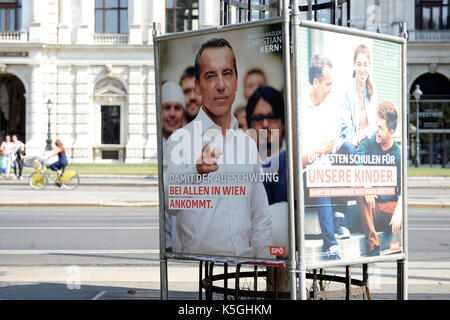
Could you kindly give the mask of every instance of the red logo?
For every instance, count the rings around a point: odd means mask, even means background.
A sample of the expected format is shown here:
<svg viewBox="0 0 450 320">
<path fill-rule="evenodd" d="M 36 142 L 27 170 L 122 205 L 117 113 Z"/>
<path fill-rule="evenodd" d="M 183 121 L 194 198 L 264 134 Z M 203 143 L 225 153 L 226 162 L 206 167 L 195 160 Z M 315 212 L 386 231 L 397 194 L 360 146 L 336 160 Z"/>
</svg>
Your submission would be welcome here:
<svg viewBox="0 0 450 320">
<path fill-rule="evenodd" d="M 394 250 L 397 251 L 401 250 L 401 246 L 400 242 L 390 242 L 390 250 Z"/>
<path fill-rule="evenodd" d="M 275 256 L 286 256 L 287 252 L 286 251 L 286 247 L 282 246 L 269 246 L 270 251 L 270 255 Z"/>
</svg>

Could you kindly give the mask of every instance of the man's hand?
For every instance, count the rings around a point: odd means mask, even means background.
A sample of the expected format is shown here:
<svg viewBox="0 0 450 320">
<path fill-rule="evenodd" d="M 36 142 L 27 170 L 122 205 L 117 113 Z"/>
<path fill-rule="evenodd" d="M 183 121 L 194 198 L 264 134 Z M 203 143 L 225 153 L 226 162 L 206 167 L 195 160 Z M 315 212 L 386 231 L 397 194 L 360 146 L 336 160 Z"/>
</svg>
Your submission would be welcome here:
<svg viewBox="0 0 450 320">
<path fill-rule="evenodd" d="M 200 174 L 208 174 L 210 173 L 218 170 L 218 160 L 220 157 L 222 153 L 220 149 L 216 148 L 212 150 L 210 150 L 210 146 L 208 143 L 202 150 L 201 157 L 197 160 L 196 164 L 197 172 Z"/>
<path fill-rule="evenodd" d="M 374 209 L 376 204 L 375 203 L 376 196 L 372 195 L 366 195 L 365 198 L 367 204 L 369 208 L 370 209 Z"/>
<path fill-rule="evenodd" d="M 391 220 L 389 224 L 390 225 L 392 226 L 392 232 L 396 232 L 400 230 L 401 229 L 402 221 L 402 210 L 399 209 L 400 206 L 397 206 L 392 216 Z"/>
</svg>

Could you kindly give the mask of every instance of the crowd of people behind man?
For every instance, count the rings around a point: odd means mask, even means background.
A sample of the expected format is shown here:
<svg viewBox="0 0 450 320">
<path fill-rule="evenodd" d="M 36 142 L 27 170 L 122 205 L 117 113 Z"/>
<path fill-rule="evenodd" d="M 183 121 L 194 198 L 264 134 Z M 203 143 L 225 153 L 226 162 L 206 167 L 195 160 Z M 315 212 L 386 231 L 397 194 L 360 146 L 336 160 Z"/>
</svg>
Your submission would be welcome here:
<svg viewBox="0 0 450 320">
<path fill-rule="evenodd" d="M 7 134 L 1 143 L 0 148 L 0 179 L 13 179 L 24 180 L 22 175 L 25 158 L 25 147 L 24 143 L 19 140 L 16 134 L 11 135 Z M 15 174 L 11 176 L 10 172 L 12 166 Z"/>
</svg>

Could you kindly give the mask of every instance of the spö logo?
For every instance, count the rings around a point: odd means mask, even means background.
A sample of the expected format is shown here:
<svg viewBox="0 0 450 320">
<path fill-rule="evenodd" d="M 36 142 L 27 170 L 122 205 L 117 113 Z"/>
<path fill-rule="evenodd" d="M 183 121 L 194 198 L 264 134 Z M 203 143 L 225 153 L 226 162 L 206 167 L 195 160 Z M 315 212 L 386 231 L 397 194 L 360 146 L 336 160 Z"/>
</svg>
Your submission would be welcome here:
<svg viewBox="0 0 450 320">
<path fill-rule="evenodd" d="M 275 256 L 286 256 L 286 247 L 282 246 L 271 246 L 269 247 L 270 251 L 270 255 Z"/>
</svg>

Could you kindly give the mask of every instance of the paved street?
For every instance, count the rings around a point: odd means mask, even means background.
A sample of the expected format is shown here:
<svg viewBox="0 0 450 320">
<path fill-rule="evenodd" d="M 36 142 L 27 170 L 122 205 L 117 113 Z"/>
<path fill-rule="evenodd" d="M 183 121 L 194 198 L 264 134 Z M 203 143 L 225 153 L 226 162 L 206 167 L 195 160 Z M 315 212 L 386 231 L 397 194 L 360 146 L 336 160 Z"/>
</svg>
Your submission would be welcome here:
<svg viewBox="0 0 450 320">
<path fill-rule="evenodd" d="M 0 207 L 0 299 L 91 299 L 104 292 L 118 292 L 125 298 L 128 290 L 133 289 L 139 292 L 153 290 L 155 297 L 159 297 L 159 249 L 158 208 L 109 207 Z M 177 290 L 194 292 L 198 288 L 195 263 L 171 262 L 171 280 L 177 283 Z"/>
<path fill-rule="evenodd" d="M 101 252 L 124 252 L 135 251 L 139 253 L 154 254 L 158 252 L 159 246 L 158 208 L 135 208 L 131 207 L 117 208 L 103 208 L 88 207 L 84 208 L 72 207 L 9 207 L 0 209 L 0 253 L 30 253 L 41 252 L 58 253 L 62 250 L 74 253 L 86 251 Z M 0 265 L 5 263 L 0 257 Z"/>
<path fill-rule="evenodd" d="M 450 209 L 409 209 L 409 258 L 411 261 L 434 262 L 450 262 Z M 450 269 L 449 267 L 448 274 L 450 278 Z"/>
<path fill-rule="evenodd" d="M 0 186 L 1 197 L 0 208 L 0 299 L 70 299 L 159 298 L 158 189 L 155 179 L 110 178 L 106 179 L 83 179 L 79 188 L 73 191 L 62 190 L 51 185 L 40 191 L 33 190 L 24 182 L 3 182 Z M 431 188 L 428 181 L 414 180 L 408 192 L 409 208 L 410 298 L 420 298 L 425 294 L 436 299 L 450 299 L 450 235 L 450 212 L 449 185 L 442 184 L 446 187 Z M 171 298 L 196 298 L 198 290 L 198 271 L 196 262 L 170 261 L 169 266 L 169 286 Z M 383 263 L 370 266 L 371 286 L 376 297 L 395 299 L 396 265 Z M 132 288 L 138 293 L 126 293 Z M 353 275 L 358 276 L 356 268 Z M 344 272 L 338 269 L 337 274 Z"/>
</svg>

